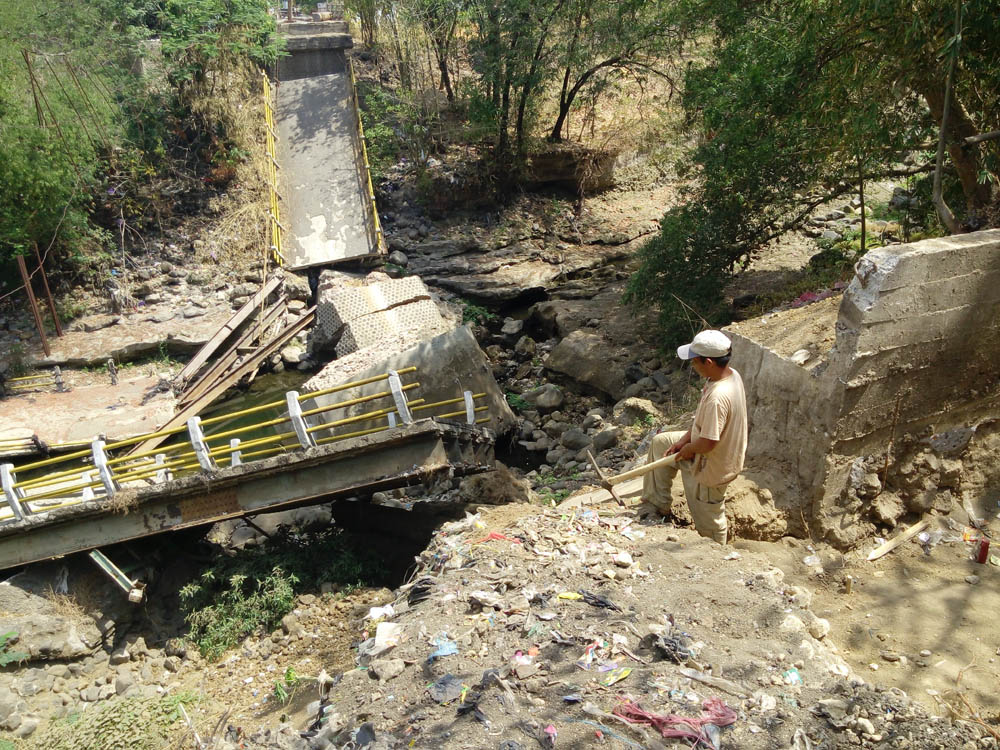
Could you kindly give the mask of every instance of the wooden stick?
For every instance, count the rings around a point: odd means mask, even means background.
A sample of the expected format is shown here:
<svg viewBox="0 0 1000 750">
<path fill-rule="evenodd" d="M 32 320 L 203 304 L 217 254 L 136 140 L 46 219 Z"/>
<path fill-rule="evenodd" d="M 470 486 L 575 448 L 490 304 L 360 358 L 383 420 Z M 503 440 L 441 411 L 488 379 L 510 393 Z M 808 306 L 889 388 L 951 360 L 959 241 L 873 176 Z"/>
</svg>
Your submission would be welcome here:
<svg viewBox="0 0 1000 750">
<path fill-rule="evenodd" d="M 626 481 L 635 477 L 642 476 L 653 470 L 664 467 L 674 465 L 679 454 L 675 453 L 652 462 L 643 465 L 615 476 L 609 477 L 606 480 L 609 484 L 614 485 Z"/>
<path fill-rule="evenodd" d="M 929 523 L 926 519 L 917 523 L 910 527 L 893 539 L 888 541 L 868 554 L 867 560 L 872 561 L 883 556 L 928 527 Z"/>
</svg>

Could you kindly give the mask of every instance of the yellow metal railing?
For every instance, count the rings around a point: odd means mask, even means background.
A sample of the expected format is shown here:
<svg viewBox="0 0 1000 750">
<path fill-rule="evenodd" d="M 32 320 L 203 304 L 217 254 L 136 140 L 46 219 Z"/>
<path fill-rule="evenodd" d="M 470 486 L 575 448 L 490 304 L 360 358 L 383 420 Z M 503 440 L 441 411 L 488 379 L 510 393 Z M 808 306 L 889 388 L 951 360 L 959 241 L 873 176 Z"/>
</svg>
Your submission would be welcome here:
<svg viewBox="0 0 1000 750">
<path fill-rule="evenodd" d="M 269 224 L 270 248 L 274 262 L 278 267 L 284 267 L 285 259 L 282 247 L 282 234 L 284 229 L 280 220 L 280 194 L 278 188 L 278 165 L 275 146 L 277 137 L 274 118 L 273 95 L 271 83 L 266 72 L 262 72 L 263 92 L 266 132 L 266 148 L 268 163 L 269 197 Z"/>
<path fill-rule="evenodd" d="M 40 390 L 52 387 L 59 391 L 66 390 L 60 369 L 57 365 L 51 372 L 9 378 L 3 379 L 0 383 L 2 387 L 2 394 L 14 394 Z"/>
<path fill-rule="evenodd" d="M 112 496 L 121 486 L 138 482 L 159 481 L 278 454 L 388 430 L 400 420 L 405 422 L 417 415 L 447 419 L 464 417 L 467 423 L 482 424 L 490 421 L 488 406 L 475 404 L 487 394 L 467 392 L 460 397 L 429 403 L 410 397 L 420 382 L 403 383 L 402 376 L 415 374 L 415 366 L 305 394 L 291 392 L 282 400 L 204 419 L 194 418 L 193 424 L 104 444 L 96 440 L 88 448 L 22 465 L 17 470 L 23 473 L 55 468 L 39 476 L 17 482 L 10 464 L 3 465 L 3 495 L 9 505 L 6 514 L 0 506 L 0 520 Z M 389 388 L 304 410 L 300 404 L 347 390 L 386 381 Z M 158 437 L 180 438 L 173 444 L 135 454 L 112 456 L 113 452 Z M 223 423 L 277 409 L 282 415 L 227 429 Z M 317 422 L 316 417 L 368 404 L 378 408 Z M 44 507 L 30 505 L 45 500 Z"/>
<path fill-rule="evenodd" d="M 383 254 L 387 252 L 383 231 L 377 209 L 365 137 L 358 98 L 356 81 L 352 59 L 348 57 L 348 64 L 350 73 L 352 97 L 357 124 L 357 134 L 360 147 L 357 154 L 359 158 L 359 170 L 363 167 L 361 176 L 362 182 L 366 189 L 365 211 L 369 219 L 368 226 L 373 234 L 370 238 L 374 251 Z"/>
</svg>

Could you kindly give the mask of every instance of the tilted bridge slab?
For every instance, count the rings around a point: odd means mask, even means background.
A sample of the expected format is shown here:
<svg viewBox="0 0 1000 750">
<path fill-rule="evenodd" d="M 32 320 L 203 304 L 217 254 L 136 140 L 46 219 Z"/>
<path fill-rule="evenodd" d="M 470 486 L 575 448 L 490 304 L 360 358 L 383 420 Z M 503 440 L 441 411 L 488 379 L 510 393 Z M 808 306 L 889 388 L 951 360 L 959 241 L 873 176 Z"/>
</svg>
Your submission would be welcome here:
<svg viewBox="0 0 1000 750">
<path fill-rule="evenodd" d="M 146 487 L 121 489 L 112 499 L 102 498 L 9 521 L 0 527 L 0 570 L 93 549 L 101 546 L 216 522 L 222 520 L 308 505 L 419 483 L 439 475 L 458 476 L 492 469 L 495 434 L 488 428 L 423 419 L 396 428 L 202 474 L 190 475 Z"/>
</svg>

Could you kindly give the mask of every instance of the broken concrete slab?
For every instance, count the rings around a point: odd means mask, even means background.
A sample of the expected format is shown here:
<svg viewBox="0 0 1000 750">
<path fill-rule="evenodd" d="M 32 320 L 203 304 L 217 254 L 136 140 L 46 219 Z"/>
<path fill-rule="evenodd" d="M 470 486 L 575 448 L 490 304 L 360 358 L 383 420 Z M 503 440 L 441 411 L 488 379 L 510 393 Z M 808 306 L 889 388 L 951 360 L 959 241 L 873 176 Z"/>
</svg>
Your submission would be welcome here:
<svg viewBox="0 0 1000 750">
<path fill-rule="evenodd" d="M 123 315 L 118 323 L 90 332 L 81 331 L 67 332 L 64 336 L 50 338 L 51 355 L 32 357 L 32 365 L 36 367 L 90 367 L 102 365 L 110 358 L 119 363 L 132 361 L 143 357 L 165 353 L 173 355 L 191 355 L 205 344 L 230 316 L 229 310 L 222 310 L 194 318 L 175 317 L 159 322 L 150 319 L 149 309 L 142 313 Z"/>
<path fill-rule="evenodd" d="M 492 374 L 490 364 L 469 329 L 465 326 L 415 344 L 401 336 L 385 340 L 376 347 L 369 347 L 332 362 L 304 384 L 301 390 L 305 393 L 319 391 L 347 382 L 356 381 L 412 366 L 418 370 L 407 382 L 419 381 L 420 387 L 412 398 L 419 397 L 430 403 L 460 397 L 464 390 L 487 393 L 485 400 L 476 403 L 488 405 L 492 421 L 487 425 L 498 432 L 504 432 L 514 425 L 515 418 Z M 335 403 L 344 397 L 332 394 L 303 402 L 304 411 Z M 386 391 L 386 382 L 380 381 L 351 391 L 353 397 Z M 363 404 L 352 411 L 334 412 L 326 416 L 327 420 L 380 407 Z M 438 409 L 417 414 L 423 417 L 442 412 Z M 457 411 L 463 408 L 460 404 L 448 408 Z"/>
<path fill-rule="evenodd" d="M 71 374 L 68 378 L 69 392 L 36 392 L 0 400 L 0 437 L 4 438 L 35 434 L 45 444 L 51 446 L 82 441 L 89 442 L 98 435 L 105 435 L 110 442 L 154 431 L 173 415 L 176 403 L 172 392 L 155 376 L 122 378 L 116 387 L 109 383 L 75 386 Z"/>
</svg>

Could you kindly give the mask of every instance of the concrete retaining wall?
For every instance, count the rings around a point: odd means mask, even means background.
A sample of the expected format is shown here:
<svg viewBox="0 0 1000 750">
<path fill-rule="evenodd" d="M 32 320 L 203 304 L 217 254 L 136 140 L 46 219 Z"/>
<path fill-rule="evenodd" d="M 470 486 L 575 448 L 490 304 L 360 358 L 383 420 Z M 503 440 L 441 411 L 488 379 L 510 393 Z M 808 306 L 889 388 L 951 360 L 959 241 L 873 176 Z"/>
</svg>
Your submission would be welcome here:
<svg viewBox="0 0 1000 750">
<path fill-rule="evenodd" d="M 856 276 L 844 294 L 836 321 L 835 344 L 821 359 L 804 368 L 738 331 L 734 329 L 734 364 L 746 380 L 751 428 L 747 475 L 772 491 L 776 505 L 788 514 L 790 528 L 822 536 L 843 547 L 871 534 L 875 523 L 892 523 L 908 511 L 919 512 L 933 506 L 946 512 L 953 503 L 979 498 L 984 488 L 1000 483 L 999 468 L 942 466 L 942 461 L 962 460 L 976 442 L 968 438 L 957 455 L 947 435 L 973 435 L 975 426 L 984 440 L 1000 408 L 1000 229 L 873 250 L 858 264 Z M 885 455 L 892 440 L 888 473 Z"/>
</svg>

